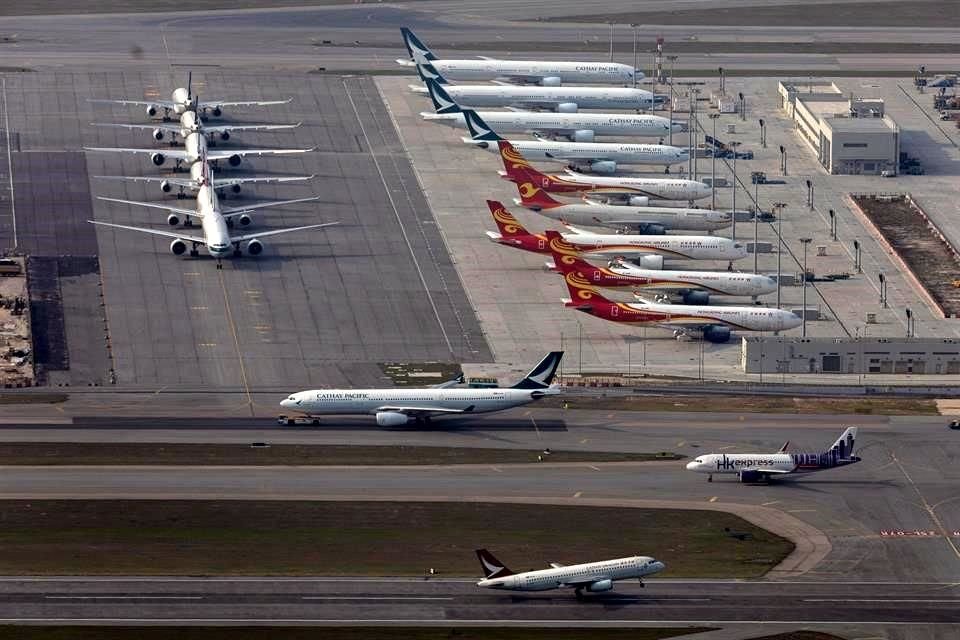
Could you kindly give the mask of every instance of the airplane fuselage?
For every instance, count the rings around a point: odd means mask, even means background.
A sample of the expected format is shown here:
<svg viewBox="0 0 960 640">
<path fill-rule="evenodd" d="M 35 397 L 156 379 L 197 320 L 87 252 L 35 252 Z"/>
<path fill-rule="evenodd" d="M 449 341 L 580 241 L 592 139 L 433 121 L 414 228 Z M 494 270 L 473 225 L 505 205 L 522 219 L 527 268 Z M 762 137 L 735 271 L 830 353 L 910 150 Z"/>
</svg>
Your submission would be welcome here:
<svg viewBox="0 0 960 640">
<path fill-rule="evenodd" d="M 518 105 L 557 107 L 563 105 L 577 109 L 649 109 L 655 104 L 654 93 L 640 89 L 612 87 L 553 87 L 486 85 L 444 85 L 444 89 L 461 107 L 476 108 L 503 107 Z M 428 89 L 416 85 L 414 92 L 428 95 Z"/>
<path fill-rule="evenodd" d="M 592 204 L 581 204 L 577 203 L 548 208 L 534 209 L 543 216 L 575 225 L 596 226 L 618 228 L 641 227 L 655 225 L 667 230 L 700 231 L 713 231 L 729 227 L 732 223 L 732 216 L 728 213 L 707 209 L 695 209 L 660 207 L 635 207 L 626 205 Z"/>
<path fill-rule="evenodd" d="M 481 587 L 503 590 L 524 591 L 539 591 L 578 586 L 591 591 L 589 579 L 594 578 L 595 582 L 603 587 L 591 590 L 606 591 L 613 587 L 612 582 L 617 580 L 636 579 L 662 571 L 665 565 L 651 557 L 636 556 L 590 563 L 558 567 L 481 580 L 476 584 Z"/>
<path fill-rule="evenodd" d="M 708 326 L 725 326 L 735 330 L 752 331 L 779 331 L 791 329 L 800 325 L 801 319 L 790 311 L 772 308 L 754 307 L 665 304 L 646 303 L 642 304 L 610 302 L 591 302 L 587 291 L 571 306 L 589 305 L 590 309 L 583 309 L 586 313 L 611 321 L 639 325 L 652 325 L 666 328 L 685 329 L 698 329 Z"/>
<path fill-rule="evenodd" d="M 746 472 L 755 472 L 762 473 L 766 470 L 774 474 L 786 474 L 809 473 L 846 465 L 859 461 L 856 457 L 839 458 L 829 452 L 817 453 L 790 452 L 769 454 L 710 454 L 699 456 L 687 465 L 688 470 L 708 474 L 742 474 Z"/>
<path fill-rule="evenodd" d="M 511 144 L 529 161 L 541 161 L 560 162 L 581 166 L 588 166 L 592 163 L 606 161 L 624 165 L 636 164 L 647 165 L 670 165 L 688 162 L 689 154 L 687 149 L 667 145 L 608 143 L 572 142 L 541 140 L 509 140 Z M 497 145 L 482 141 L 463 140 L 469 144 L 473 144 L 494 153 L 500 154 Z"/>
<path fill-rule="evenodd" d="M 201 225 L 207 250 L 212 257 L 220 259 L 232 255 L 233 247 L 230 240 L 230 233 L 225 219 L 219 210 L 219 204 L 215 188 L 204 184 L 199 189 L 197 194 L 198 212 L 201 216 Z"/>
<path fill-rule="evenodd" d="M 660 291 L 670 293 L 682 293 L 693 290 L 705 291 L 713 294 L 733 296 L 758 296 L 776 291 L 776 284 L 773 279 L 763 275 L 748 273 L 713 271 L 683 271 L 644 269 L 627 266 L 615 266 L 605 267 L 590 265 L 579 270 L 593 286 L 605 288 L 620 288 L 634 290 Z"/>
<path fill-rule="evenodd" d="M 605 198 L 644 196 L 651 199 L 672 200 L 697 200 L 711 195 L 711 190 L 708 184 L 697 181 L 681 179 L 668 179 L 609 176 L 594 176 L 570 172 L 564 175 L 550 175 L 550 185 L 537 185 L 549 193 L 582 194 L 588 197 Z"/>
<path fill-rule="evenodd" d="M 509 111 L 483 111 L 477 115 L 497 133 L 523 133 L 527 132 L 558 133 L 565 135 L 573 135 L 577 132 L 592 132 L 591 135 L 606 136 L 625 136 L 660 137 L 668 135 L 671 129 L 671 121 L 660 116 L 629 114 L 573 113 L 513 112 Z M 447 114 L 421 113 L 424 120 L 441 123 L 451 127 L 466 128 L 465 118 L 461 112 Z M 680 132 L 683 127 L 678 123 L 673 123 L 673 132 Z"/>
<path fill-rule="evenodd" d="M 427 407 L 447 410 L 453 412 L 476 413 L 494 412 L 529 403 L 544 396 L 558 393 L 558 389 L 519 389 L 505 388 L 487 389 L 465 388 L 430 388 L 408 389 L 387 389 L 312 390 L 295 393 L 280 403 L 282 407 L 311 415 L 369 415 L 391 409 L 415 409 Z"/>
<path fill-rule="evenodd" d="M 519 60 L 455 59 L 437 59 L 429 61 L 444 78 L 456 81 L 486 81 L 504 78 L 523 79 L 536 83 L 544 78 L 553 79 L 561 83 L 574 83 L 627 84 L 633 82 L 634 69 L 628 65 L 606 62 L 529 61 Z"/>
</svg>

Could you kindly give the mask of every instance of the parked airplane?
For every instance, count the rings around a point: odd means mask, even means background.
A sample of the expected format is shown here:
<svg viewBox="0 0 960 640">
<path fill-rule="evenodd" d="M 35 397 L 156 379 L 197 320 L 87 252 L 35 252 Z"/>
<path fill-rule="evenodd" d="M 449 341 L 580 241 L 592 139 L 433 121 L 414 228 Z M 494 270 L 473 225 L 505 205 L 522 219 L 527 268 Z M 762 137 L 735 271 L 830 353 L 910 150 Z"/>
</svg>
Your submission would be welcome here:
<svg viewBox="0 0 960 640">
<path fill-rule="evenodd" d="M 139 148 L 116 148 L 84 147 L 85 151 L 106 152 L 114 152 L 136 154 L 148 154 L 155 166 L 162 166 L 168 157 L 174 159 L 178 168 L 185 161 L 191 165 L 199 161 L 201 154 L 206 154 L 209 163 L 224 160 L 228 161 L 231 166 L 238 166 L 244 157 L 251 156 L 255 157 L 300 154 L 310 152 L 314 149 L 281 149 L 209 150 L 206 138 L 202 133 L 194 132 L 185 137 L 183 149 L 167 149 L 163 150 Z"/>
<path fill-rule="evenodd" d="M 607 204 L 589 200 L 582 202 L 562 203 L 552 198 L 531 181 L 516 183 L 521 198 L 515 202 L 544 216 L 565 223 L 613 228 L 629 233 L 639 233 L 649 235 L 662 235 L 668 231 L 701 231 L 712 232 L 732 225 L 732 214 L 709 209 L 616 205 Z"/>
<path fill-rule="evenodd" d="M 553 257 L 553 263 L 548 263 L 548 267 L 565 276 L 571 272 L 595 287 L 618 289 L 628 289 L 634 292 L 650 291 L 679 296 L 684 304 L 695 305 L 709 305 L 711 295 L 738 296 L 751 296 L 755 301 L 758 296 L 776 291 L 776 283 L 772 278 L 756 274 L 720 271 L 675 271 L 644 269 L 613 261 L 608 267 L 593 265 L 582 259 L 576 247 L 564 240 L 558 232 L 549 230 L 545 232 Z"/>
<path fill-rule="evenodd" d="M 730 341 L 732 328 L 743 331 L 780 331 L 800 326 L 801 318 L 786 310 L 757 307 L 682 305 L 651 303 L 624 303 L 611 301 L 602 296 L 587 279 L 576 272 L 570 272 L 564 275 L 571 298 L 562 299 L 566 306 L 608 321 L 638 325 L 650 325 L 674 330 L 674 336 L 678 338 L 698 333 L 708 342 L 723 343 Z"/>
<path fill-rule="evenodd" d="M 645 76 L 628 65 L 609 62 L 591 62 L 503 60 L 482 56 L 479 60 L 465 59 L 439 59 L 410 29 L 403 27 L 401 31 L 410 60 L 397 59 L 398 63 L 405 66 L 430 63 L 447 78 L 454 81 L 473 80 L 498 80 L 519 84 L 537 84 L 545 86 L 559 86 L 564 83 L 632 84 Z"/>
<path fill-rule="evenodd" d="M 174 90 L 170 100 L 139 100 L 117 99 L 90 99 L 89 102 L 99 103 L 129 105 L 145 107 L 148 117 L 154 117 L 161 108 L 164 113 L 164 120 L 167 120 L 171 111 L 176 115 L 180 115 L 188 111 L 200 111 L 204 113 L 208 112 L 217 117 L 221 115 L 224 107 L 250 106 L 270 106 L 286 104 L 292 101 L 292 97 L 285 100 L 255 100 L 239 101 L 207 100 L 202 103 L 198 102 L 192 91 L 192 71 L 188 75 L 187 87 L 181 87 Z"/>
<path fill-rule="evenodd" d="M 685 148 L 653 144 L 634 144 L 532 140 L 509 140 L 508 142 L 528 160 L 562 162 L 571 167 L 603 174 L 615 173 L 619 165 L 664 165 L 668 174 L 670 165 L 688 162 L 690 152 Z M 504 140 L 473 110 L 464 110 L 464 118 L 471 137 L 463 137 L 462 141 L 499 154 L 498 142 Z"/>
<path fill-rule="evenodd" d="M 167 194 L 172 191 L 174 187 L 178 188 L 177 198 L 185 197 L 185 189 L 198 190 L 202 185 L 200 180 L 203 169 L 201 163 L 190 164 L 190 178 L 184 178 L 169 176 L 93 176 L 98 179 L 117 180 L 158 184 L 160 191 Z M 314 179 L 314 175 L 308 176 L 260 176 L 224 178 L 217 178 L 212 181 L 212 187 L 221 194 L 227 189 L 239 194 L 244 184 L 270 184 L 303 181 Z"/>
<path fill-rule="evenodd" d="M 747 257 L 746 247 L 727 238 L 711 236 L 597 234 L 579 232 L 560 235 L 562 239 L 587 258 L 608 259 L 625 258 L 647 269 L 661 269 L 665 259 L 682 260 L 718 260 L 731 261 Z M 529 233 L 521 224 L 500 202 L 487 200 L 487 204 L 500 232 L 486 232 L 487 236 L 494 242 L 541 254 L 548 254 L 552 252 L 546 235 Z"/>
<path fill-rule="evenodd" d="M 457 388 L 453 387 L 322 390 L 311 390 L 294 393 L 280 403 L 283 408 L 301 412 L 318 424 L 317 415 L 374 415 L 379 426 L 400 426 L 412 419 L 419 423 L 429 422 L 432 416 L 495 412 L 527 404 L 548 395 L 560 394 L 560 386 L 551 384 L 563 354 L 562 350 L 548 353 L 519 383 L 507 388 Z M 287 423 L 294 424 L 296 419 L 290 418 Z"/>
<path fill-rule="evenodd" d="M 507 110 L 479 112 L 481 119 L 499 133 L 508 132 L 529 133 L 544 137 L 563 137 L 575 142 L 592 142 L 596 136 L 625 136 L 664 137 L 672 130 L 678 132 L 684 129 L 683 125 L 660 116 L 644 114 L 576 113 L 551 113 Z M 421 112 L 421 116 L 425 120 L 459 128 L 466 128 L 464 113 L 442 86 L 432 81 L 427 81 L 427 87 L 435 108 L 435 113 Z"/>
<path fill-rule="evenodd" d="M 134 130 L 152 130 L 152 137 L 159 142 L 169 133 L 173 145 L 177 135 L 181 136 L 184 140 L 192 133 L 201 133 L 206 136 L 210 143 L 217 134 L 224 141 L 229 140 L 233 131 L 269 131 L 298 128 L 302 123 L 286 124 L 258 124 L 250 125 L 234 124 L 212 125 L 202 122 L 201 118 L 193 111 L 187 111 L 180 116 L 179 124 L 166 123 L 136 124 L 93 123 L 92 126 L 122 128 Z"/>
<path fill-rule="evenodd" d="M 583 196 L 590 199 L 635 206 L 648 206 L 651 200 L 694 200 L 711 195 L 711 188 L 704 183 L 690 180 L 631 177 L 596 177 L 579 174 L 569 171 L 567 177 L 545 174 L 533 167 L 509 141 L 500 139 L 498 145 L 505 171 L 499 175 L 517 184 L 530 183 L 547 192 Z"/>
<path fill-rule="evenodd" d="M 169 211 L 168 224 L 176 225 L 181 215 L 188 219 L 199 218 L 203 235 L 199 236 L 171 231 L 117 224 L 90 220 L 93 224 L 151 234 L 172 239 L 169 250 L 175 255 L 182 255 L 187 251 L 188 243 L 193 244 L 189 254 L 196 258 L 199 254 L 198 247 L 205 246 L 210 255 L 218 259 L 218 268 L 223 257 L 241 255 L 241 244 L 246 242 L 246 252 L 251 255 L 260 255 L 264 247 L 261 238 L 276 235 L 322 228 L 338 224 L 338 222 L 262 231 L 235 236 L 230 235 L 227 221 L 237 217 L 242 225 L 250 224 L 250 211 L 262 208 L 315 200 L 315 198 L 263 203 L 239 208 L 221 209 L 213 184 L 213 177 L 205 158 L 201 154 L 201 163 L 205 169 L 201 175 L 201 185 L 197 194 L 197 208 L 193 210 L 157 203 L 130 201 L 111 198 L 99 198 L 108 201 L 161 209 Z"/>
<path fill-rule="evenodd" d="M 567 587 L 574 588 L 577 598 L 583 597 L 583 590 L 593 593 L 611 591 L 616 580 L 638 579 L 643 587 L 642 578 L 665 570 L 665 564 L 647 556 L 636 556 L 567 566 L 556 563 L 550 563 L 551 568 L 520 573 L 514 573 L 485 548 L 476 551 L 482 567 L 484 579 L 478 582 L 477 586 L 494 589 L 518 591 L 542 591 Z"/>
<path fill-rule="evenodd" d="M 848 427 L 827 451 L 819 453 L 787 453 L 788 442 L 775 454 L 711 454 L 699 456 L 685 466 L 688 470 L 708 474 L 708 482 L 712 482 L 714 474 L 736 474 L 741 482 L 766 482 L 775 477 L 780 477 L 790 474 L 802 474 L 840 467 L 859 462 L 860 458 L 853 454 L 858 427 Z"/>
<path fill-rule="evenodd" d="M 460 106 L 472 108 L 506 107 L 522 109 L 534 109 L 566 113 L 572 113 L 586 109 L 647 110 L 662 102 L 661 97 L 643 89 L 622 87 L 546 86 L 520 86 L 499 84 L 491 85 L 451 85 L 431 63 L 416 66 L 418 74 L 425 84 L 431 80 L 443 86 L 448 95 Z M 413 92 L 428 95 L 429 91 L 426 86 L 410 85 Z"/>
</svg>

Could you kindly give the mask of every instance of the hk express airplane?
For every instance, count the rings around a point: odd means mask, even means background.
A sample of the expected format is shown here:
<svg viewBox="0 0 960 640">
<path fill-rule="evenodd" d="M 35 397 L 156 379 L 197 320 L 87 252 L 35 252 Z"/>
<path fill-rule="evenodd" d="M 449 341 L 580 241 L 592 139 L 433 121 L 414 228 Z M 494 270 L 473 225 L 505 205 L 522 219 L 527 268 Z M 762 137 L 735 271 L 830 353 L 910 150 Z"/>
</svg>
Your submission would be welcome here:
<svg viewBox="0 0 960 640">
<path fill-rule="evenodd" d="M 735 474 L 741 482 L 766 482 L 773 478 L 794 474 L 810 473 L 849 465 L 860 461 L 859 457 L 853 454 L 858 427 L 848 427 L 827 451 L 818 453 L 787 453 L 788 442 L 775 454 L 711 454 L 699 456 L 685 467 L 689 470 L 708 475 L 708 482 L 713 480 L 713 474 Z"/>
<path fill-rule="evenodd" d="M 294 393 L 280 403 L 283 408 L 299 412 L 318 425 L 317 415 L 374 415 L 378 426 L 403 426 L 412 419 L 419 423 L 425 423 L 435 416 L 496 412 L 527 404 L 545 396 L 560 394 L 560 388 L 552 382 L 563 355 L 562 351 L 548 353 L 519 383 L 507 388 L 470 388 L 454 387 L 447 384 L 429 388 L 387 388 L 383 389 L 311 390 Z M 294 424 L 296 419 L 289 419 L 287 424 Z"/>
<path fill-rule="evenodd" d="M 665 569 L 665 564 L 647 556 L 636 556 L 567 566 L 556 563 L 550 563 L 550 568 L 519 573 L 514 573 L 488 551 L 484 548 L 476 551 L 482 567 L 484 579 L 478 582 L 477 586 L 491 589 L 517 591 L 541 591 L 562 588 L 573 588 L 579 599 L 583 594 L 583 590 L 593 593 L 613 590 L 614 582 L 618 580 L 638 579 L 643 587 L 642 578 L 659 572 Z"/>
<path fill-rule="evenodd" d="M 483 81 L 497 80 L 520 84 L 535 84 L 554 87 L 567 83 L 633 84 L 635 77 L 638 81 L 644 77 L 642 73 L 627 65 L 609 62 L 571 62 L 515 60 L 503 60 L 486 57 L 476 59 L 440 59 L 409 29 L 405 27 L 400 29 L 410 59 L 398 59 L 398 63 L 404 66 L 412 66 L 429 63 L 446 78 L 454 81 L 475 80 Z"/>
</svg>

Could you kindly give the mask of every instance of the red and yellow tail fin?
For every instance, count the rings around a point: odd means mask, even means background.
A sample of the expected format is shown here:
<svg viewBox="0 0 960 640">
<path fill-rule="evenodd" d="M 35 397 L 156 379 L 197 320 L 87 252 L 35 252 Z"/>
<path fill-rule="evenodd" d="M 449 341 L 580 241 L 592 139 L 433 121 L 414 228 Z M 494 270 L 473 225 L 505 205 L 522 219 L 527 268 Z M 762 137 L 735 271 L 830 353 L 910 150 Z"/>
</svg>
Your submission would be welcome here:
<svg viewBox="0 0 960 640">
<path fill-rule="evenodd" d="M 487 200 L 488 207 L 501 235 L 506 238 L 531 235 L 513 215 L 513 214 L 506 210 L 503 204 L 497 201 Z"/>
<path fill-rule="evenodd" d="M 579 271 L 584 274 L 588 273 L 595 268 L 580 257 L 580 252 L 575 246 L 563 239 L 562 235 L 556 231 L 549 230 L 545 232 L 548 243 L 548 247 L 553 257 L 556 270 L 560 273 L 564 275 L 572 271 Z"/>
</svg>

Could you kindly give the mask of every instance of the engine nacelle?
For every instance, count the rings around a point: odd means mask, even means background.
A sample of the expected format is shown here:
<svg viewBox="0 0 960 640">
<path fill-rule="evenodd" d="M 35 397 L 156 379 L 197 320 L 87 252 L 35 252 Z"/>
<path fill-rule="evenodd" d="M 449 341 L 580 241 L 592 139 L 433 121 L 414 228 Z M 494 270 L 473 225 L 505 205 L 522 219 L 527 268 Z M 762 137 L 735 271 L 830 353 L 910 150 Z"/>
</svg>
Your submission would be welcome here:
<svg viewBox="0 0 960 640">
<path fill-rule="evenodd" d="M 613 581 L 610 579 L 603 579 L 605 580 L 600 580 L 591 584 L 586 589 L 591 592 L 603 592 L 611 590 L 613 587 Z"/>
<path fill-rule="evenodd" d="M 713 343 L 725 343 L 729 341 L 731 337 L 731 331 L 729 327 L 723 326 L 710 326 L 704 330 L 703 335 L 704 339 Z"/>
<path fill-rule="evenodd" d="M 557 113 L 577 113 L 578 109 L 578 105 L 575 103 L 571 103 L 562 103 L 558 104 L 557 109 Z"/>
<path fill-rule="evenodd" d="M 409 419 L 407 415 L 399 412 L 389 412 L 385 411 L 376 413 L 376 421 L 379 426 L 389 427 L 406 425 Z"/>
<path fill-rule="evenodd" d="M 230 165 L 235 167 L 239 165 L 241 165 L 240 164 L 242 160 L 240 156 L 235 154 L 235 155 L 230 156 L 228 161 Z"/>
<path fill-rule="evenodd" d="M 663 270 L 663 256 L 655 255 L 640 256 L 632 261 L 641 268 L 659 270 Z"/>
<path fill-rule="evenodd" d="M 170 251 L 175 255 L 179 256 L 184 254 L 187 250 L 187 245 L 184 241 L 179 239 L 176 239 L 171 242 L 170 247 Z"/>
<path fill-rule="evenodd" d="M 165 135 L 163 130 L 158 128 L 153 130 L 152 135 L 155 140 L 159 141 L 163 140 L 164 136 Z"/>
<path fill-rule="evenodd" d="M 693 290 L 685 292 L 682 296 L 683 303 L 689 305 L 708 305 L 710 297 L 708 292 Z"/>
<path fill-rule="evenodd" d="M 167 221 L 168 225 L 173 226 L 177 226 L 180 222 L 179 217 L 175 214 L 169 214 L 167 217 Z"/>
<path fill-rule="evenodd" d="M 540 83 L 542 86 L 549 87 L 557 87 L 562 85 L 562 78 L 558 76 L 550 76 L 542 78 Z"/>
<path fill-rule="evenodd" d="M 740 482 L 745 483 L 763 482 L 767 480 L 766 474 L 753 470 L 741 470 L 738 474 Z"/>
<path fill-rule="evenodd" d="M 617 168 L 616 162 L 607 160 L 593 162 L 589 165 L 589 169 L 593 172 L 599 174 L 613 174 Z"/>
<path fill-rule="evenodd" d="M 225 130 L 220 133 L 220 136 L 221 140 L 226 141 L 230 139 L 230 132 Z"/>
<path fill-rule="evenodd" d="M 165 160 L 165 156 L 160 153 L 155 153 L 151 155 L 151 160 L 156 166 L 160 166 L 164 164 Z"/>
<path fill-rule="evenodd" d="M 172 190 L 172 186 L 170 182 L 166 180 L 164 180 L 160 182 L 160 188 L 163 193 L 168 193 Z"/>
<path fill-rule="evenodd" d="M 234 193 L 240 193 L 241 189 L 241 184 L 239 183 L 235 183 L 230 186 L 230 190 Z"/>
<path fill-rule="evenodd" d="M 594 142 L 595 138 L 593 130 L 575 130 L 571 136 L 571 140 L 574 142 L 586 143 L 590 143 Z"/>
<path fill-rule="evenodd" d="M 149 117 L 154 117 L 157 113 L 157 109 L 154 105 L 150 105 L 146 107 L 146 112 Z"/>
<path fill-rule="evenodd" d="M 238 217 L 238 221 L 241 226 L 249 226 L 252 222 L 252 217 L 247 214 L 242 214 Z"/>
<path fill-rule="evenodd" d="M 667 229 L 662 224 L 652 223 L 638 225 L 638 232 L 643 235 L 665 235 Z"/>
<path fill-rule="evenodd" d="M 247 250 L 248 254 L 256 256 L 261 254 L 263 250 L 264 246 L 258 239 L 254 239 L 249 241 L 247 245 Z"/>
<path fill-rule="evenodd" d="M 649 201 L 649 197 L 645 196 L 630 196 L 628 202 L 629 206 L 644 207 L 650 206 Z"/>
<path fill-rule="evenodd" d="M 222 110 L 218 105 L 211 110 L 212 115 L 216 117 L 220 117 L 222 114 Z"/>
</svg>

